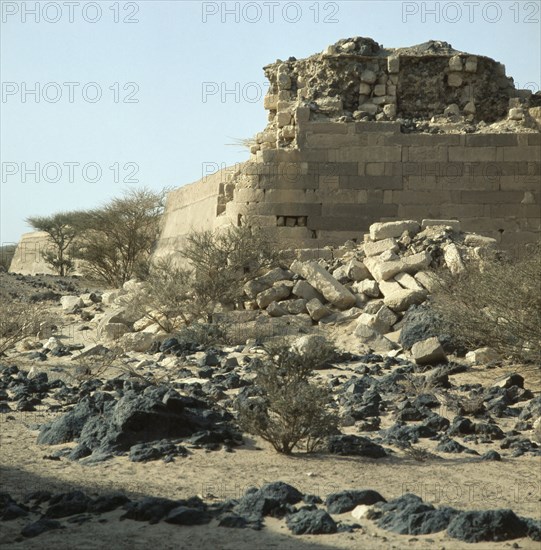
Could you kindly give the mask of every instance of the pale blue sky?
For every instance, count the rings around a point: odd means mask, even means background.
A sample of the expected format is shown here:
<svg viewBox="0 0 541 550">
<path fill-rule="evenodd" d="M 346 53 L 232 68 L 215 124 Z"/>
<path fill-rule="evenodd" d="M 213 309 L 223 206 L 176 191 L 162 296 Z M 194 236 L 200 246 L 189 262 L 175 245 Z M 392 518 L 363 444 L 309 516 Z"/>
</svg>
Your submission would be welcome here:
<svg viewBox="0 0 541 550">
<path fill-rule="evenodd" d="M 456 49 L 492 57 L 504 64 L 517 84 L 539 90 L 541 49 L 539 1 L 460 2 L 340 1 L 260 2 L 260 14 L 253 2 L 193 2 L 187 1 L 87 2 L 80 0 L 66 7 L 65 2 L 13 2 L 1 0 L 1 79 L 2 83 L 0 153 L 2 166 L 0 242 L 16 242 L 21 233 L 30 230 L 23 220 L 30 215 L 47 215 L 56 211 L 95 207 L 129 185 L 150 187 L 179 186 L 199 179 L 206 167 L 245 161 L 249 154 L 239 146 L 228 146 L 234 139 L 251 137 L 265 126 L 263 66 L 279 58 L 304 57 L 323 50 L 328 45 L 349 36 L 367 36 L 387 47 L 408 46 L 434 39 L 450 42 Z M 24 162 L 28 171 L 40 164 L 40 183 L 30 171 L 23 178 Z M 27 92 L 38 83 L 40 100 Z M 229 93 L 221 100 L 221 91 L 234 90 L 236 85 L 241 94 Z M 103 171 L 98 181 L 94 182 L 96 165 Z M 139 183 L 116 181 L 131 177 Z M 38 3 L 39 19 L 31 12 Z M 92 103 L 98 89 L 102 98 Z M 210 94 L 203 100 L 203 86 Z M 138 102 L 123 102 L 130 97 Z M 269 15 L 274 7 L 274 21 Z"/>
</svg>

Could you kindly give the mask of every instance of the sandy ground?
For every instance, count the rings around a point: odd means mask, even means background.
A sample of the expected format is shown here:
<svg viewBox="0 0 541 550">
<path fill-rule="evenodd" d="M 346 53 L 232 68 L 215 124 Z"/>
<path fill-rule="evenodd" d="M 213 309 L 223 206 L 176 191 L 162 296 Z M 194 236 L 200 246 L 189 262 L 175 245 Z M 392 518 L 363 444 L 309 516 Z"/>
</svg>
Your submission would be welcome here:
<svg viewBox="0 0 541 550">
<path fill-rule="evenodd" d="M 92 497 L 119 489 L 132 498 L 153 496 L 176 499 L 199 495 L 209 503 L 242 495 L 246 488 L 279 480 L 292 484 L 304 493 L 316 494 L 323 498 L 330 493 L 347 489 L 375 489 L 389 500 L 407 492 L 415 493 L 431 504 L 474 510 L 510 508 L 519 515 L 541 519 L 541 458 L 528 456 L 512 458 L 507 451 L 501 451 L 497 441 L 489 445 L 465 444 L 482 454 L 492 448 L 501 452 L 503 462 L 481 462 L 477 456 L 441 454 L 444 458 L 420 462 L 406 456 L 398 448 L 392 457 L 376 460 L 364 458 L 298 454 L 288 457 L 275 453 L 269 445 L 258 439 L 247 439 L 247 444 L 233 452 L 195 450 L 188 456 L 167 464 L 162 462 L 132 463 L 124 456 L 91 466 L 65 460 L 55 461 L 45 458 L 57 449 L 74 445 L 37 446 L 37 426 L 54 418 L 54 414 L 38 411 L 30 413 L 12 413 L 0 415 L 0 490 L 10 493 L 17 501 L 26 493 L 38 490 L 60 492 L 81 489 Z M 289 532 L 284 521 L 266 517 L 263 531 L 227 529 L 212 523 L 206 526 L 190 527 L 117 520 L 123 512 L 120 510 L 95 517 L 81 524 L 62 519 L 65 529 L 45 533 L 34 539 L 24 540 L 19 531 L 30 521 L 24 519 L 0 523 L 0 544 L 3 548 L 56 549 L 145 549 L 149 548 L 215 550 L 318 549 L 441 549 L 450 550 L 467 549 L 492 550 L 518 548 L 541 550 L 541 543 L 526 539 L 497 543 L 468 544 L 448 537 L 445 532 L 423 536 L 398 535 L 377 528 L 372 521 L 360 520 L 361 529 L 353 533 L 295 537 Z M 504 374 L 515 370 L 511 366 L 493 369 L 475 367 L 451 378 L 454 385 L 478 382 L 488 385 Z M 82 320 L 70 317 L 64 328 L 64 343 L 96 343 L 95 330 L 78 332 Z M 66 358 L 52 359 L 35 365 L 38 369 L 47 371 L 51 378 L 65 374 L 56 370 L 61 365 L 73 368 L 77 362 Z M 538 394 L 541 390 L 541 372 L 537 366 L 521 371 L 526 380 L 524 385 Z M 504 431 L 511 429 L 515 420 L 497 419 Z M 349 513 L 334 518 L 348 523 L 356 522 Z M 437 442 L 422 440 L 422 447 L 432 451 Z M 452 418 L 455 414 L 442 408 L 438 413 Z M 28 370 L 33 364 L 22 361 L 19 366 Z M 390 420 L 387 414 L 382 419 L 382 428 Z M 348 369 L 340 368 L 340 374 L 348 374 Z M 327 372 L 318 372 L 324 378 Z"/>
<path fill-rule="evenodd" d="M 453 455 L 443 459 L 420 462 L 404 457 L 399 453 L 388 459 L 373 460 L 364 458 L 296 455 L 288 457 L 276 454 L 261 440 L 250 440 L 247 446 L 231 453 L 196 450 L 189 457 L 167 464 L 160 461 L 138 464 L 121 457 L 92 466 L 66 461 L 52 461 L 43 457 L 64 446 L 41 446 L 36 444 L 37 431 L 29 429 L 49 419 L 52 415 L 37 412 L 2 415 L 0 450 L 2 489 L 17 499 L 27 492 L 48 489 L 56 492 L 81 489 L 94 496 L 114 490 L 124 491 L 131 497 L 155 496 L 179 499 L 199 494 L 209 502 L 241 495 L 248 486 L 259 486 L 270 481 L 281 480 L 296 486 L 300 491 L 324 497 L 331 492 L 347 489 L 373 488 L 389 499 L 410 491 L 435 504 L 445 504 L 461 509 L 511 508 L 519 515 L 541 518 L 541 459 L 530 457 L 509 458 L 501 462 L 480 462 L 477 457 Z M 377 528 L 372 521 L 360 520 L 363 529 L 355 533 L 295 537 L 289 534 L 284 522 L 268 518 L 262 531 L 224 529 L 213 524 L 202 527 L 182 527 L 165 524 L 150 525 L 129 520 L 118 522 L 121 511 L 96 517 L 81 525 L 67 523 L 66 530 L 48 532 L 35 539 L 20 541 L 20 529 L 28 521 L 1 522 L 0 544 L 12 548 L 101 548 L 105 541 L 117 548 L 147 548 L 154 543 L 163 548 L 207 549 L 300 548 L 365 548 L 369 549 L 406 548 L 477 548 L 485 550 L 510 547 L 510 543 L 466 544 L 441 534 L 414 537 L 394 534 Z M 529 539 L 516 540 L 520 548 L 540 549 L 541 545 Z M 347 522 L 356 521 L 348 514 L 336 517 Z"/>
</svg>

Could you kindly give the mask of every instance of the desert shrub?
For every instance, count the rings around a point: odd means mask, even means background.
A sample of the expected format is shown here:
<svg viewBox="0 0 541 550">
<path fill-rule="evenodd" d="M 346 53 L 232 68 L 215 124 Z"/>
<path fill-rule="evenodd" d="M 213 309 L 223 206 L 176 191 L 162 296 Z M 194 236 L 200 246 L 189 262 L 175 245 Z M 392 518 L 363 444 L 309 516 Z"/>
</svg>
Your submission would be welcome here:
<svg viewBox="0 0 541 550">
<path fill-rule="evenodd" d="M 471 349 L 482 346 L 490 346 L 511 359 L 521 361 L 539 360 L 541 347 L 541 243 L 529 248 L 527 254 L 521 254 L 518 260 L 502 259 L 485 260 L 482 264 L 470 264 L 463 273 L 456 276 L 443 272 L 439 274 L 441 283 L 433 294 L 433 307 L 442 317 L 445 330 L 452 334 L 456 339 Z"/>
<path fill-rule="evenodd" d="M 231 228 L 217 232 L 207 231 L 190 233 L 187 237 L 185 246 L 174 260 L 170 257 L 156 260 L 151 267 L 143 290 L 134 300 L 132 305 L 140 315 L 148 318 L 157 323 L 168 333 L 198 322 L 205 324 L 212 323 L 214 313 L 234 308 L 237 303 L 242 300 L 243 286 L 247 281 L 260 275 L 266 268 L 270 268 L 277 264 L 276 256 L 271 242 L 256 228 L 245 226 Z"/>
<path fill-rule="evenodd" d="M 34 336 L 38 333 L 41 324 L 47 316 L 47 312 L 42 305 L 6 300 L 0 309 L 0 356 L 12 348 L 19 342 L 28 337 Z"/>
<path fill-rule="evenodd" d="M 270 443 L 278 453 L 290 454 L 294 449 L 302 444 L 307 452 L 314 452 L 329 435 L 337 432 L 338 418 L 334 413 L 329 411 L 329 406 L 332 402 L 332 393 L 326 388 L 321 387 L 309 380 L 314 368 L 324 362 L 323 355 L 315 353 L 307 357 L 288 347 L 283 346 L 280 350 L 273 349 L 259 367 L 256 376 L 255 385 L 261 396 L 237 401 L 239 425 L 249 433 L 256 434 Z"/>
</svg>

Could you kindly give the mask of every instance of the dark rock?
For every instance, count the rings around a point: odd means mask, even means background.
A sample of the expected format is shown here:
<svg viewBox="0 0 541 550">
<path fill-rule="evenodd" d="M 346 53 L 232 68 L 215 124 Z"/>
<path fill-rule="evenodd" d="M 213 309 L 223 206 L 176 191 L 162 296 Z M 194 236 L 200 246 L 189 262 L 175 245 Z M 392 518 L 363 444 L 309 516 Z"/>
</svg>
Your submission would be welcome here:
<svg viewBox="0 0 541 550">
<path fill-rule="evenodd" d="M 180 525 L 197 525 L 208 524 L 213 517 L 205 511 L 199 508 L 193 508 L 185 506 L 179 506 L 170 511 L 165 518 L 165 522 Z"/>
<path fill-rule="evenodd" d="M 265 516 L 282 517 L 291 511 L 291 505 L 296 503 L 302 500 L 302 494 L 295 488 L 283 482 L 275 482 L 264 485 L 261 489 L 250 490 L 246 491 L 245 495 L 240 499 L 234 508 L 234 512 L 244 517 L 249 521 L 256 521 Z"/>
<path fill-rule="evenodd" d="M 81 491 L 72 491 L 72 492 L 53 495 L 49 501 L 49 507 L 45 513 L 45 517 L 50 518 L 60 518 L 82 513 L 86 512 L 91 501 L 92 500 Z"/>
<path fill-rule="evenodd" d="M 134 445 L 130 448 L 129 457 L 130 461 L 135 462 L 145 462 L 155 460 L 172 458 L 176 456 L 187 456 L 188 452 L 186 448 L 182 446 L 178 446 L 170 441 L 162 440 L 162 441 L 143 443 Z"/>
<path fill-rule="evenodd" d="M 157 523 L 167 515 L 170 511 L 183 504 L 181 501 L 174 501 L 166 498 L 150 497 L 146 497 L 141 500 L 129 502 L 124 507 L 126 513 L 119 519 L 131 519 L 137 521 L 147 521 L 151 524 Z"/>
<path fill-rule="evenodd" d="M 42 518 L 37 521 L 33 523 L 27 525 L 21 530 L 21 535 L 27 538 L 35 537 L 47 531 L 55 529 L 59 529 L 64 528 L 59 521 L 45 518 Z"/>
<path fill-rule="evenodd" d="M 497 452 L 493 450 L 490 450 L 481 456 L 480 459 L 484 461 L 501 461 L 501 455 Z"/>
<path fill-rule="evenodd" d="M 384 431 L 383 434 L 384 439 L 387 443 L 391 444 L 395 443 L 401 445 L 411 443 L 417 443 L 420 438 L 430 438 L 437 435 L 436 431 L 425 425 L 408 426 L 397 423 L 390 428 Z"/>
<path fill-rule="evenodd" d="M 322 510 L 301 510 L 293 514 L 287 516 L 286 521 L 286 525 L 294 535 L 308 534 L 331 534 L 337 532 L 337 525 L 329 514 Z"/>
<path fill-rule="evenodd" d="M 456 512 L 454 509 L 448 508 L 435 509 L 432 505 L 424 503 L 420 497 L 412 494 L 406 494 L 394 500 L 378 506 L 382 513 L 376 524 L 382 528 L 400 534 L 418 535 L 434 533 L 444 530 L 447 526 L 451 518 Z"/>
<path fill-rule="evenodd" d="M 498 509 L 500 510 L 477 511 L 471 511 L 461 512 L 455 515 L 452 519 L 447 530 L 447 534 L 451 537 L 467 542 L 472 543 L 484 541 L 492 541 L 497 542 L 519 538 L 526 536 L 528 532 L 528 528 L 525 521 L 516 516 L 512 510 L 508 509 Z"/>
<path fill-rule="evenodd" d="M 87 511 L 93 513 L 100 514 L 114 510 L 130 502 L 130 499 L 126 496 L 120 493 L 112 493 L 114 494 L 100 496 L 93 500 L 87 507 Z"/>
<path fill-rule="evenodd" d="M 476 451 L 469 449 L 452 439 L 446 438 L 436 445 L 436 450 L 441 452 L 450 453 L 460 453 L 464 452 L 470 454 L 478 454 Z"/>
<path fill-rule="evenodd" d="M 330 437 L 328 441 L 328 453 L 346 456 L 362 456 L 370 458 L 382 458 L 387 456 L 385 449 L 380 445 L 375 443 L 368 438 L 354 435 L 336 435 Z"/>
<path fill-rule="evenodd" d="M 356 506 L 361 504 L 370 505 L 380 502 L 386 502 L 386 500 L 377 492 L 373 490 L 349 490 L 328 495 L 326 501 L 326 506 L 329 513 L 334 514 L 341 514 L 353 510 Z"/>
</svg>

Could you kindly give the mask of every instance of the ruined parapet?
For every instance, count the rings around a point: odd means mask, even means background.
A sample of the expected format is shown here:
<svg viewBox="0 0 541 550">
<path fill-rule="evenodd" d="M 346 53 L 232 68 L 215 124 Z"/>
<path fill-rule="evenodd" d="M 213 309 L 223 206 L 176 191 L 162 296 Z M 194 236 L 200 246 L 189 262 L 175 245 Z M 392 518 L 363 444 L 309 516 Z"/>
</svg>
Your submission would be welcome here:
<svg viewBox="0 0 541 550">
<path fill-rule="evenodd" d="M 400 120 L 408 123 L 426 121 L 439 122 L 494 123 L 511 115 L 513 120 L 520 121 L 528 117 L 524 104 L 532 93 L 528 90 L 516 90 L 512 79 L 505 75 L 505 66 L 487 57 L 474 55 L 454 50 L 448 43 L 433 41 L 407 48 L 385 49 L 370 38 L 356 37 L 339 41 L 321 53 L 299 60 L 292 58 L 263 67 L 270 84 L 264 105 L 269 112 L 269 125 L 258 136 L 252 152 L 269 148 L 295 146 L 300 127 L 309 121 Z"/>
</svg>

